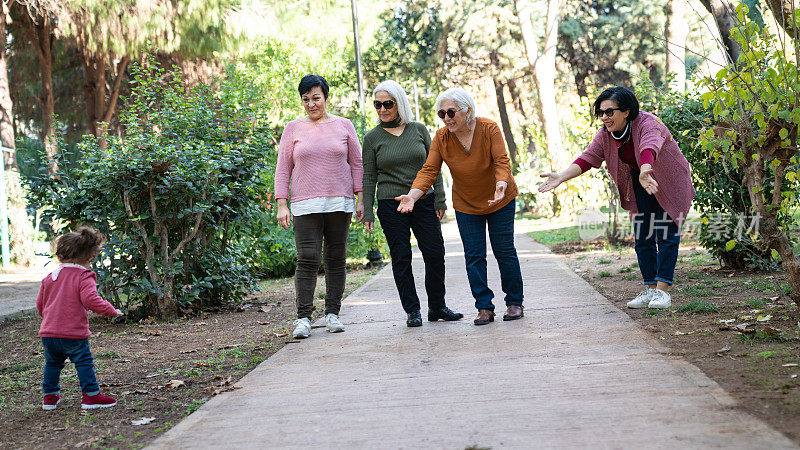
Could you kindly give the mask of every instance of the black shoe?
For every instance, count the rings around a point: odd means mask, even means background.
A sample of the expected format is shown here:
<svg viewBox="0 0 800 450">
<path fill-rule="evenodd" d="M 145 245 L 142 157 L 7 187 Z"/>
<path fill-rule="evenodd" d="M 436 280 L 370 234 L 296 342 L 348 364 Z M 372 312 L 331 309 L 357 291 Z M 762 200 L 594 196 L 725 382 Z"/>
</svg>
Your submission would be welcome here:
<svg viewBox="0 0 800 450">
<path fill-rule="evenodd" d="M 449 321 L 456 321 L 461 319 L 465 316 L 461 313 L 457 313 L 453 311 L 446 307 L 439 309 L 433 309 L 428 311 L 428 320 L 432 322 L 440 320 Z"/>
<path fill-rule="evenodd" d="M 422 318 L 420 312 L 421 311 L 415 311 L 408 314 L 407 325 L 409 327 L 421 327 L 422 325 Z"/>
</svg>

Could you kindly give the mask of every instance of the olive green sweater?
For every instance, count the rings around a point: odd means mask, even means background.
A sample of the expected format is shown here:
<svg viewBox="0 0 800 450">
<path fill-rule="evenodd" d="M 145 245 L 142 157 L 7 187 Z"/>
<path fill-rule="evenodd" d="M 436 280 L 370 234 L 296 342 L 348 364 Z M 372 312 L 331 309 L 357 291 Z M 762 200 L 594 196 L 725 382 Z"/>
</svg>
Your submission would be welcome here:
<svg viewBox="0 0 800 450">
<path fill-rule="evenodd" d="M 417 174 L 426 161 L 431 142 L 430 134 L 423 124 L 416 122 L 407 123 L 400 136 L 395 136 L 378 125 L 366 134 L 362 148 L 362 156 L 364 168 L 363 181 L 364 222 L 374 222 L 373 206 L 376 195 L 376 183 L 377 185 L 377 199 L 393 199 L 398 196 L 408 193 Z M 436 210 L 446 209 L 445 198 L 441 175 L 440 173 L 428 194 L 433 193 Z"/>
</svg>

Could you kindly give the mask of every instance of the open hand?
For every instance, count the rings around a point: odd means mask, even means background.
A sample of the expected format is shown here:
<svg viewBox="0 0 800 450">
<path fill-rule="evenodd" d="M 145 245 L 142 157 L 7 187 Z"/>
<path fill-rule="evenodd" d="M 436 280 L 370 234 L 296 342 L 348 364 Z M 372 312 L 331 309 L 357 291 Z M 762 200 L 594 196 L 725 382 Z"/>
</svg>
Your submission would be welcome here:
<svg viewBox="0 0 800 450">
<path fill-rule="evenodd" d="M 398 206 L 397 210 L 402 213 L 409 213 L 413 211 L 415 200 L 414 198 L 408 195 L 402 195 L 394 198 L 401 203 Z"/>
<path fill-rule="evenodd" d="M 494 195 L 493 199 L 489 200 L 489 206 L 492 206 L 502 201 L 505 196 L 505 192 L 507 187 L 507 183 L 503 182 L 498 182 Z"/>
<path fill-rule="evenodd" d="M 561 184 L 563 180 L 559 173 L 551 172 L 540 174 L 540 177 L 548 179 L 538 187 L 538 191 L 543 193 L 550 191 L 554 189 Z"/>
<path fill-rule="evenodd" d="M 650 164 L 643 164 L 640 169 L 641 169 L 639 176 L 639 181 L 642 186 L 647 192 L 648 194 L 653 195 L 658 192 L 659 189 L 658 184 L 652 175 L 654 170 Z"/>
</svg>

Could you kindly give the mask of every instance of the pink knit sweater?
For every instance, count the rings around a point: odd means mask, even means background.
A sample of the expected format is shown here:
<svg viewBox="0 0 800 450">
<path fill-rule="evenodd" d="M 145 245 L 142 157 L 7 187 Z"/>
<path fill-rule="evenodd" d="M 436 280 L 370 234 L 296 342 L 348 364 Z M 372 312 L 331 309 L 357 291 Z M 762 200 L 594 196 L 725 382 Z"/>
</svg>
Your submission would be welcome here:
<svg viewBox="0 0 800 450">
<path fill-rule="evenodd" d="M 87 309 L 106 316 L 116 316 L 117 312 L 113 305 L 101 298 L 97 293 L 96 280 L 96 274 L 92 271 L 83 267 L 72 264 L 63 264 L 43 279 L 36 303 L 38 313 L 43 318 L 39 333 L 39 337 L 49 337 L 73 339 L 85 339 L 91 335 L 88 325 Z"/>
<path fill-rule="evenodd" d="M 312 123 L 297 119 L 287 124 L 281 137 L 275 176 L 275 198 L 291 198 L 292 202 L 318 197 L 343 197 L 354 198 L 354 194 L 362 191 L 363 170 L 360 145 L 353 124 L 347 119 L 335 116 L 333 121 L 325 123 Z"/>
<path fill-rule="evenodd" d="M 655 196 L 661 206 L 679 227 L 686 218 L 695 194 L 690 175 L 690 165 L 665 125 L 653 114 L 641 112 L 632 123 L 631 133 L 637 165 L 641 166 L 641 153 L 643 149 L 652 149 L 655 153 L 655 161 L 653 165 L 653 176 L 660 187 Z M 620 161 L 616 143 L 604 126 L 597 133 L 588 148 L 578 157 L 597 169 L 605 161 L 609 172 L 615 182 L 620 194 L 622 207 L 633 214 L 638 213 L 629 165 Z"/>
</svg>

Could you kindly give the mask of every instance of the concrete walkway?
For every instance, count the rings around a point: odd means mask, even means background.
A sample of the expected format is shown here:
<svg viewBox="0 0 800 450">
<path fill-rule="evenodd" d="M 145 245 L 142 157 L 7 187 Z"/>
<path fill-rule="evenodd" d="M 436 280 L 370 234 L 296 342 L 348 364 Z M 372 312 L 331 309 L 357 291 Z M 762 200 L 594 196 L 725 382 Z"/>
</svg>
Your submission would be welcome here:
<svg viewBox="0 0 800 450">
<path fill-rule="evenodd" d="M 40 269 L 32 269 L 15 273 L 8 273 L 0 274 L 0 323 L 6 319 L 35 311 L 37 297 L 42 278 L 46 275 L 46 272 Z"/>
<path fill-rule="evenodd" d="M 150 448 L 444 448 L 463 449 L 470 446 L 502 448 L 796 448 L 791 441 L 762 422 L 735 409 L 735 402 L 714 382 L 683 359 L 667 356 L 667 350 L 544 248 L 520 233 L 516 238 L 525 282 L 526 317 L 518 321 L 493 323 L 479 328 L 471 324 L 475 312 L 465 273 L 462 249 L 454 223 L 446 224 L 448 305 L 468 315 L 461 323 L 425 323 L 422 328 L 407 329 L 389 266 L 345 300 L 341 316 L 347 328 L 345 333 L 329 334 L 317 327 L 306 341 L 289 344 L 237 383 L 242 388 L 215 397 L 158 440 Z M 490 256 L 490 280 L 497 297 L 502 298 L 496 265 Z M 421 257 L 415 257 L 418 288 L 423 297 Z M 504 311 L 504 303 L 495 301 L 498 313 Z"/>
</svg>

